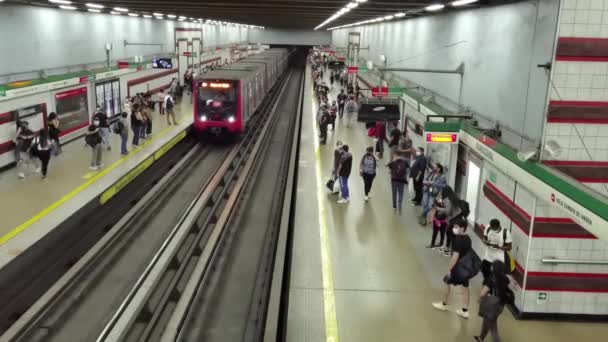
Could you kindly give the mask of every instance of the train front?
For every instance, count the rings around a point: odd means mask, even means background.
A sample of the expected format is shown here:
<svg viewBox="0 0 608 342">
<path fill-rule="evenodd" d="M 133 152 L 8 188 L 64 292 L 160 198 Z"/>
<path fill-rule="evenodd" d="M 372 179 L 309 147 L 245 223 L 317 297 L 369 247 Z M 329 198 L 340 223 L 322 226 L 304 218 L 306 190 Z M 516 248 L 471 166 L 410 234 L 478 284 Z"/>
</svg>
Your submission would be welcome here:
<svg viewBox="0 0 608 342">
<path fill-rule="evenodd" d="M 232 80 L 199 80 L 197 86 L 196 97 L 194 105 L 194 127 L 196 131 L 210 133 L 217 135 L 225 132 L 234 133 L 242 132 L 242 122 L 241 107 L 239 103 L 238 85 L 238 81 Z"/>
</svg>

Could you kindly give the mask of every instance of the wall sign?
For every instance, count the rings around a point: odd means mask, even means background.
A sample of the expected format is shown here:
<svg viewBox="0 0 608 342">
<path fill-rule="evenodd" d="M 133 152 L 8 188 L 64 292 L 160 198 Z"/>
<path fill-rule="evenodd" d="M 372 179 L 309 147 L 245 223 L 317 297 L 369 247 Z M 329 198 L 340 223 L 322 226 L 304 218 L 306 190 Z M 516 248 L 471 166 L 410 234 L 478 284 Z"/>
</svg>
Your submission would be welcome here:
<svg viewBox="0 0 608 342">
<path fill-rule="evenodd" d="M 424 132 L 425 140 L 428 143 L 451 144 L 455 144 L 459 142 L 459 134 L 457 133 L 434 132 Z"/>
</svg>

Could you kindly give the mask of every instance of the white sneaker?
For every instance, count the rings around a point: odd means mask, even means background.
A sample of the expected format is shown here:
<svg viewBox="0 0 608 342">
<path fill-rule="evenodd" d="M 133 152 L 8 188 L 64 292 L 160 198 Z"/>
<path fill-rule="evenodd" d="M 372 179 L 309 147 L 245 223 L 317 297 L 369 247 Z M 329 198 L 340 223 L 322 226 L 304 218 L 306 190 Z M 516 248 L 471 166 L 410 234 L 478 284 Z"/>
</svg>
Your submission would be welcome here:
<svg viewBox="0 0 608 342">
<path fill-rule="evenodd" d="M 341 199 L 336 202 L 339 204 L 347 204 L 349 203 L 349 199 Z"/>
<path fill-rule="evenodd" d="M 37 168 L 36 168 L 35 172 L 37 173 L 41 173 L 41 168 L 39 167 Z"/>
<path fill-rule="evenodd" d="M 369 199 L 369 196 L 365 196 L 364 199 L 366 203 Z"/>
<path fill-rule="evenodd" d="M 447 305 L 442 302 L 435 302 L 431 305 L 436 309 L 442 311 L 447 311 L 448 309 L 448 305 Z"/>
<path fill-rule="evenodd" d="M 90 166 L 89 169 L 91 170 L 95 170 L 93 171 L 98 170 L 98 167 L 96 166 Z"/>
<path fill-rule="evenodd" d="M 97 169 L 102 169 L 104 166 L 104 164 L 99 164 L 98 166 L 97 164 Z"/>
<path fill-rule="evenodd" d="M 461 317 L 467 319 L 469 318 L 469 311 L 465 311 L 462 309 L 458 309 L 457 311 L 456 309 L 456 314 Z"/>
<path fill-rule="evenodd" d="M 20 172 L 19 171 L 18 176 L 20 179 L 24 179 L 25 178 L 25 174 L 22 172 Z"/>
</svg>

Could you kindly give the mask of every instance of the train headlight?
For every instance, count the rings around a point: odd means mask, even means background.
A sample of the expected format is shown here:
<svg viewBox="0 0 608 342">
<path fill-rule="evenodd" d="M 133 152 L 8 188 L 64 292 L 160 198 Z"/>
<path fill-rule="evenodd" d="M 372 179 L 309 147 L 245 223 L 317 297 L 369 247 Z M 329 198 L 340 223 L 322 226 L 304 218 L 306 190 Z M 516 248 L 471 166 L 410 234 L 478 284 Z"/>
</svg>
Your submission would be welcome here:
<svg viewBox="0 0 608 342">
<path fill-rule="evenodd" d="M 200 121 L 204 122 L 208 120 L 207 116 L 206 115 L 203 115 L 200 117 Z"/>
<path fill-rule="evenodd" d="M 234 116 L 229 116 L 227 120 L 228 120 L 229 123 L 234 123 L 236 120 Z"/>
</svg>

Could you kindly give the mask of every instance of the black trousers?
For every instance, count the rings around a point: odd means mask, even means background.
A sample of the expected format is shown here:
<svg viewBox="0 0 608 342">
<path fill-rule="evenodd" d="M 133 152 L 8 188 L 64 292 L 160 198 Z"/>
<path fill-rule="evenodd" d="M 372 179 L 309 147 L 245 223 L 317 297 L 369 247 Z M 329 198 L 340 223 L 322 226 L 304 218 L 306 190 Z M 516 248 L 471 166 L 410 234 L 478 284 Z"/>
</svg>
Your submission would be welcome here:
<svg viewBox="0 0 608 342">
<path fill-rule="evenodd" d="M 330 115 L 330 121 L 329 125 L 330 124 L 332 128 L 332 130 L 335 130 L 335 125 L 336 119 L 337 117 L 332 115 L 331 117 Z"/>
<path fill-rule="evenodd" d="M 364 183 L 364 188 L 365 196 L 368 196 L 371 190 L 373 183 L 373 181 L 376 175 L 374 174 L 370 174 L 362 173 L 362 175 Z"/>
<path fill-rule="evenodd" d="M 321 124 L 320 127 L 320 142 L 321 144 L 325 144 L 327 139 L 328 124 Z"/>
<path fill-rule="evenodd" d="M 37 155 L 41 162 L 41 171 L 43 176 L 47 175 L 48 166 L 50 161 L 51 154 L 50 150 L 38 150 Z"/>
<path fill-rule="evenodd" d="M 492 264 L 488 261 L 487 260 L 483 260 L 481 267 L 481 272 L 483 276 L 484 281 L 485 280 L 491 277 L 492 273 L 491 268 Z"/>
<path fill-rule="evenodd" d="M 343 116 L 345 105 L 339 105 L 339 117 L 342 118 Z"/>
<path fill-rule="evenodd" d="M 420 180 L 414 180 L 413 184 L 415 193 L 415 198 L 414 196 L 413 202 L 418 203 L 418 204 L 421 203 L 423 194 L 423 177 L 420 177 Z"/>
<path fill-rule="evenodd" d="M 448 226 L 447 221 L 434 221 L 433 224 L 433 231 L 432 235 L 431 246 L 441 246 L 443 245 L 447 227 Z M 440 236 L 440 240 L 439 244 L 435 244 L 437 236 L 438 235 Z"/>
</svg>

